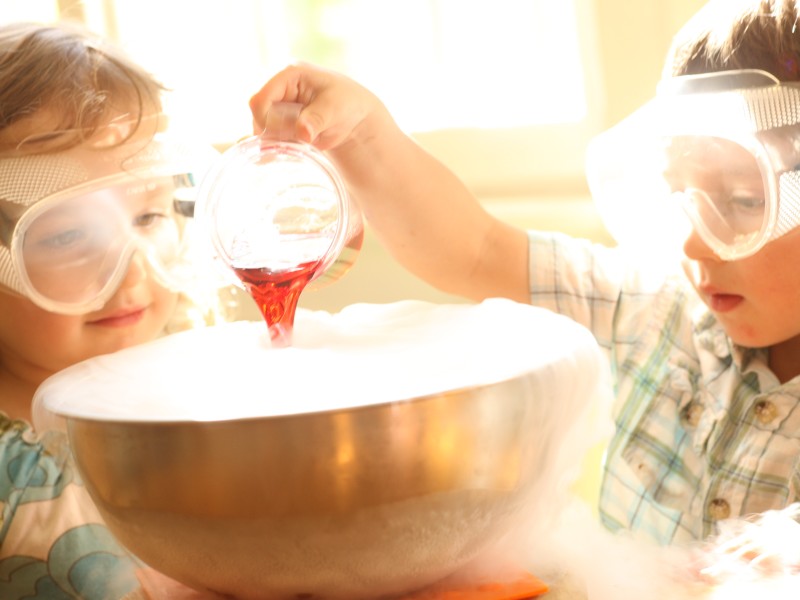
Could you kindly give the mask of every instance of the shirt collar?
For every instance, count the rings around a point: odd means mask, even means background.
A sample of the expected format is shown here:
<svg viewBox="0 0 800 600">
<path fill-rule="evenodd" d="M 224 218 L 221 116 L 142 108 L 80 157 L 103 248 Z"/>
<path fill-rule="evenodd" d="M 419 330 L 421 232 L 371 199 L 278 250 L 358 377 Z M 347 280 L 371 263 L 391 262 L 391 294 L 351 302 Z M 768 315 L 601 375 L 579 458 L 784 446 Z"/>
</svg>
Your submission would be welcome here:
<svg viewBox="0 0 800 600">
<path fill-rule="evenodd" d="M 768 350 L 763 348 L 748 348 L 733 343 L 726 333 L 723 327 L 716 318 L 705 306 L 701 305 L 693 315 L 693 335 L 700 362 L 706 366 L 703 370 L 707 374 L 717 372 L 722 368 L 728 367 L 732 364 L 739 372 L 743 378 L 752 373 L 757 376 L 759 391 L 765 391 L 781 385 L 777 378 L 768 367 Z M 716 369 L 711 365 L 715 360 L 720 364 Z"/>
</svg>

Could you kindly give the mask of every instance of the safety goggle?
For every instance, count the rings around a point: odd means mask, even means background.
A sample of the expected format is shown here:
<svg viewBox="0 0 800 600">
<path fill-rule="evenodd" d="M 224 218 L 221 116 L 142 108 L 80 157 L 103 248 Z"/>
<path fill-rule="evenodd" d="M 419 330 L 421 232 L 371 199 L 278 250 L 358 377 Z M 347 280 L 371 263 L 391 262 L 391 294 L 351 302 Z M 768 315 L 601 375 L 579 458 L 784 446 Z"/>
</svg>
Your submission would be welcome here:
<svg viewBox="0 0 800 600">
<path fill-rule="evenodd" d="M 26 296 L 46 310 L 64 314 L 84 314 L 100 308 L 115 294 L 137 252 L 141 255 L 159 283 L 173 290 L 182 289 L 197 277 L 190 240 L 191 222 L 194 206 L 195 168 L 209 159 L 208 153 L 198 161 L 198 149 L 172 144 L 158 135 L 148 142 L 103 149 L 78 148 L 61 153 L 0 158 L 0 283 Z"/>
<path fill-rule="evenodd" d="M 723 260 L 737 260 L 751 255 L 800 224 L 800 86 L 781 82 L 764 71 L 740 70 L 703 75 L 678 77 L 662 82 L 655 99 L 591 142 L 587 156 L 587 176 L 592 195 L 608 228 L 620 243 L 652 244 L 662 238 L 686 232 L 677 213 L 683 211 L 705 243 Z"/>
</svg>

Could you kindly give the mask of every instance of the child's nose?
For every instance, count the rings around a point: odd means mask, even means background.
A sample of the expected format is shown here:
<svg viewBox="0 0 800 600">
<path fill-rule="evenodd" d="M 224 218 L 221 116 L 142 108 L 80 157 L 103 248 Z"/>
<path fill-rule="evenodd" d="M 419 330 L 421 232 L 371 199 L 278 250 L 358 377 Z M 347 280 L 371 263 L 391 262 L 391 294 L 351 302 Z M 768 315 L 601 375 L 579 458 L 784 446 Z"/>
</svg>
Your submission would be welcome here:
<svg viewBox="0 0 800 600">
<path fill-rule="evenodd" d="M 688 232 L 683 244 L 683 251 L 686 257 L 692 260 L 721 260 L 717 255 L 705 242 L 693 226 Z"/>
<path fill-rule="evenodd" d="M 141 282 L 148 276 L 148 271 L 147 260 L 141 251 L 135 251 L 128 266 L 125 276 L 120 284 L 120 288 L 132 287 L 139 284 Z"/>
</svg>

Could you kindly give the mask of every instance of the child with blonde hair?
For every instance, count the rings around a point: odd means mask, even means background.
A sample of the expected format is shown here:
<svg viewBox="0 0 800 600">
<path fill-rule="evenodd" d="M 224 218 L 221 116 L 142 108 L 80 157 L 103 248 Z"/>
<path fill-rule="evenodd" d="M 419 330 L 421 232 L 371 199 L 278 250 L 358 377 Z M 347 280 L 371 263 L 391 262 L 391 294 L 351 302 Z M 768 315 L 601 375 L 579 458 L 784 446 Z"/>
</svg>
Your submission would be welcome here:
<svg viewBox="0 0 800 600">
<path fill-rule="evenodd" d="M 220 313 L 215 303 L 198 304 L 185 292 L 198 289 L 189 240 L 195 178 L 214 154 L 170 138 L 161 103 L 162 85 L 117 50 L 78 28 L 23 23 L 0 27 L 0 197 L 0 598 L 77 598 L 103 600 L 122 598 L 141 590 L 140 581 L 158 581 L 158 590 L 181 588 L 146 571 L 110 536 L 80 480 L 67 447 L 51 434 L 37 435 L 31 428 L 31 402 L 37 386 L 50 375 L 81 360 L 152 340 L 172 329 L 210 322 Z M 214 299 L 211 287 L 204 298 Z"/>
</svg>

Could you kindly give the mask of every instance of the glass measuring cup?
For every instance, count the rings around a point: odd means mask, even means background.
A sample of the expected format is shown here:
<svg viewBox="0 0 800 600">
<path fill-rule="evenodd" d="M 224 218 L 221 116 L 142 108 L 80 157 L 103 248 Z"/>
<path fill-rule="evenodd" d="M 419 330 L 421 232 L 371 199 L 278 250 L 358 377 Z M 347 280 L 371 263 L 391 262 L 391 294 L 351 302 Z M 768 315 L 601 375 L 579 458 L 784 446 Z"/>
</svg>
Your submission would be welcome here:
<svg viewBox="0 0 800 600">
<path fill-rule="evenodd" d="M 325 155 L 310 145 L 294 140 L 294 126 L 300 105 L 280 104 L 274 106 L 273 118 L 268 120 L 268 129 L 262 134 L 244 139 L 227 150 L 202 181 L 198 194 L 199 217 L 204 221 L 217 255 L 235 274 L 256 302 L 269 327 L 273 345 L 289 346 L 297 300 L 308 284 L 317 285 L 336 280 L 350 268 L 357 257 L 363 238 L 363 221 L 360 212 L 350 198 L 339 174 Z"/>
</svg>

